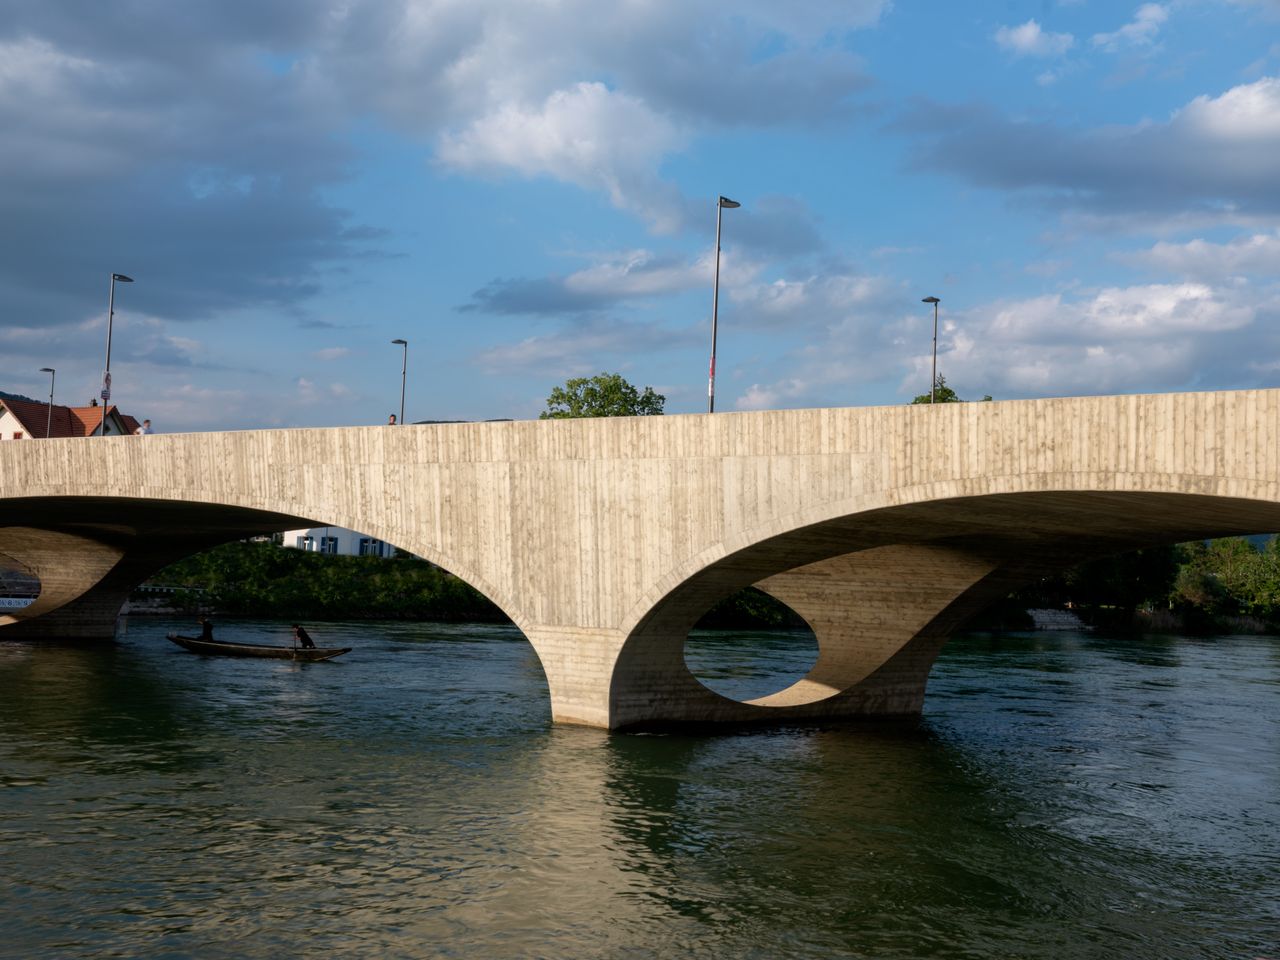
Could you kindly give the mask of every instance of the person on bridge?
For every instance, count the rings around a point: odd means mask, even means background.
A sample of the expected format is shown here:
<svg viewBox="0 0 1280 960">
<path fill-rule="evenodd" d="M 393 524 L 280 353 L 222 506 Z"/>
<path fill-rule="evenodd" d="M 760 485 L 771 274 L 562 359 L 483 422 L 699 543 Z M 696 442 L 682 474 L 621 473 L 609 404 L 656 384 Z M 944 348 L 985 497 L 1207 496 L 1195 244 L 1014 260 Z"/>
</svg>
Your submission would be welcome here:
<svg viewBox="0 0 1280 960">
<path fill-rule="evenodd" d="M 305 629 L 300 624 L 293 624 L 292 626 L 295 639 L 299 646 L 305 649 L 314 649 L 316 646 L 313 640 Z"/>
<path fill-rule="evenodd" d="M 203 641 L 214 641 L 213 630 L 211 621 L 205 617 L 201 617 L 199 621 L 201 625 L 201 634 L 199 639 Z"/>
<path fill-rule="evenodd" d="M 388 425 L 397 425 L 397 418 L 395 413 L 389 414 Z"/>
<path fill-rule="evenodd" d="M 135 435 L 142 436 L 152 434 L 152 430 L 151 421 L 148 419 L 144 419 L 142 423 L 135 431 Z"/>
</svg>

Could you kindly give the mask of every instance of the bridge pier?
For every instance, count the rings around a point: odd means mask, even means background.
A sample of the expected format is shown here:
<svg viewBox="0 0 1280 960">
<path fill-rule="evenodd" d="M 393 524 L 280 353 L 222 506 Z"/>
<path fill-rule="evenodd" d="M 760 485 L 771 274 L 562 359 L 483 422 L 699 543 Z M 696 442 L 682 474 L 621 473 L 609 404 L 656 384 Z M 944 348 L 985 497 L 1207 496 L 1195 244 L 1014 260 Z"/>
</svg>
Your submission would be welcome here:
<svg viewBox="0 0 1280 960">
<path fill-rule="evenodd" d="M 974 614 L 1029 577 L 1023 564 L 1002 565 L 1000 559 L 949 546 L 908 544 L 879 547 L 815 562 L 768 578 L 755 585 L 790 606 L 811 625 L 819 646 L 818 659 L 805 677 L 777 693 L 750 701 L 736 701 L 708 689 L 694 677 L 683 660 L 690 616 L 672 611 L 655 615 L 622 649 L 610 681 L 608 726 L 617 730 L 705 723 L 794 722 L 918 714 L 922 707 L 928 675 L 948 636 Z"/>
<path fill-rule="evenodd" d="M 0 616 L 1 638 L 60 637 L 77 638 L 113 636 L 115 622 L 123 597 L 111 609 L 112 599 L 84 602 L 85 595 L 110 576 L 124 554 L 122 547 L 83 536 L 64 532 L 26 527 L 0 527 L 0 560 L 37 578 L 41 588 L 38 597 L 28 606 Z"/>
<path fill-rule="evenodd" d="M 109 641 L 115 638 L 121 611 L 133 589 L 161 568 L 193 552 L 189 546 L 133 544 L 126 547 L 40 530 L 37 542 L 48 545 L 48 554 L 17 549 L 13 528 L 0 529 L 0 555 L 9 558 L 41 580 L 41 594 L 27 607 L 0 618 L 0 640 L 50 640 Z"/>
</svg>

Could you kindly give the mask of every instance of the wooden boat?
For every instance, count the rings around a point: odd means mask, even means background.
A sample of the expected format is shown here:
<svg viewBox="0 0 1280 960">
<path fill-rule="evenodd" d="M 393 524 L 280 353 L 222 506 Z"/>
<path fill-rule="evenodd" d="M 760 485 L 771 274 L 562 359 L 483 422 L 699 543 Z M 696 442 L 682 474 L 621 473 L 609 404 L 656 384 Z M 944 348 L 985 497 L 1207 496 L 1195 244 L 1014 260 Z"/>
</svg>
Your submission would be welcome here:
<svg viewBox="0 0 1280 960">
<path fill-rule="evenodd" d="M 286 659 L 305 661 L 325 661 L 349 652 L 353 648 L 306 648 L 294 646 L 279 646 L 221 641 L 208 641 L 193 637 L 170 633 L 166 637 L 176 644 L 194 653 L 215 656 L 252 657 Z"/>
</svg>

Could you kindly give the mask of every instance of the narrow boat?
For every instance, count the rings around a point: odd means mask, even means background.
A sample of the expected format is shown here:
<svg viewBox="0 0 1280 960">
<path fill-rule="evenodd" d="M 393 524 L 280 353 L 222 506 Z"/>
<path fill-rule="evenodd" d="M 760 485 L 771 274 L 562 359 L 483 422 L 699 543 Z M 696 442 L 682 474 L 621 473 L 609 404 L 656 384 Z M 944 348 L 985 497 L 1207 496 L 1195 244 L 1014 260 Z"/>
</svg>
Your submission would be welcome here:
<svg viewBox="0 0 1280 960">
<path fill-rule="evenodd" d="M 215 656 L 250 657 L 285 659 L 308 661 L 325 661 L 349 652 L 353 648 L 306 648 L 294 646 L 279 646 L 221 641 L 208 641 L 193 637 L 170 633 L 166 637 L 174 643 L 194 653 Z"/>
</svg>

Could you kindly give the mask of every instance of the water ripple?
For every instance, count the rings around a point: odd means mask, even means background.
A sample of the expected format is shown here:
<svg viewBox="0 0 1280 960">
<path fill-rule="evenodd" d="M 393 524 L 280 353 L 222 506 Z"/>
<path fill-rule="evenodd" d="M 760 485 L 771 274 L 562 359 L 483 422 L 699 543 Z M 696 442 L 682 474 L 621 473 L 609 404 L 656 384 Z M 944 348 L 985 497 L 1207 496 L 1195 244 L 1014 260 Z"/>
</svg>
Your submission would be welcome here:
<svg viewBox="0 0 1280 960">
<path fill-rule="evenodd" d="M 1274 640 L 1152 641 L 1041 635 L 966 638 L 951 645 L 934 672 L 925 717 L 918 722 L 696 736 L 619 736 L 549 725 L 545 685 L 530 647 L 510 627 L 330 624 L 324 639 L 357 648 L 343 663 L 302 665 L 212 660 L 187 655 L 162 640 L 169 624 L 140 622 L 115 651 L 0 648 L 0 956 L 107 957 L 794 957 L 1248 958 L 1273 952 L 1280 923 L 1280 774 L 1275 759 L 1280 736 L 1280 650 Z M 795 672 L 785 642 L 717 641 L 713 657 L 723 676 L 765 685 Z M 276 637 L 280 624 L 224 624 L 250 638 Z"/>
</svg>

